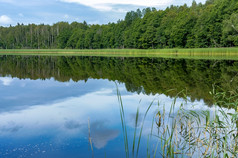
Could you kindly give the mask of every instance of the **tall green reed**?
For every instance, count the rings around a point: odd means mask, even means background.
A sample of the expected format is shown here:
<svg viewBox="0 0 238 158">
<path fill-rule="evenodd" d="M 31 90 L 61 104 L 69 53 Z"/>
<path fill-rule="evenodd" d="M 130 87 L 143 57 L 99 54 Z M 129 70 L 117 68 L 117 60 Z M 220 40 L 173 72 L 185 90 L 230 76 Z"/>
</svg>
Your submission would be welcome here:
<svg viewBox="0 0 238 158">
<path fill-rule="evenodd" d="M 137 139 L 137 130 L 139 119 L 139 106 L 137 109 L 135 121 L 135 126 L 133 139 L 132 148 L 132 156 L 135 157 L 135 149 L 136 151 L 136 157 L 138 157 L 140 146 L 141 139 L 144 125 L 145 120 L 148 113 L 150 109 L 153 104 L 154 101 L 152 101 L 148 107 L 144 115 L 141 126 L 139 131 L 138 140 Z M 129 150 L 129 146 L 127 132 L 126 120 L 125 117 L 124 108 L 120 92 L 116 83 L 117 90 L 117 94 L 119 105 L 121 121 L 123 133 L 124 142 L 126 155 L 127 158 L 130 156 Z M 137 145 L 136 143 L 137 140 Z M 136 146 L 136 150 L 135 148 Z"/>
<path fill-rule="evenodd" d="M 156 157 L 159 153 L 159 157 L 238 157 L 238 105 L 238 90 L 233 92 L 226 92 L 219 90 L 219 87 L 214 87 L 214 90 L 210 93 L 214 99 L 214 103 L 213 110 L 194 109 L 194 107 L 187 108 L 186 106 L 189 101 L 186 96 L 186 91 L 183 91 L 175 97 L 170 107 L 169 112 L 166 112 L 166 104 L 162 108 L 158 102 L 158 112 L 153 117 L 151 129 L 151 133 L 148 135 L 147 148 L 147 157 Z M 134 134 L 132 146 L 132 154 L 133 158 L 136 150 L 136 157 L 138 157 L 143 129 L 145 119 L 154 101 L 153 100 L 148 107 L 143 118 L 142 124 L 140 128 L 139 135 L 137 135 L 137 130 L 139 114 L 139 107 L 136 113 Z M 125 117 L 122 99 L 119 90 L 117 90 L 121 119 L 123 130 L 124 141 L 125 145 L 126 157 L 130 157 L 129 151 Z M 183 94 L 183 101 L 179 106 L 177 103 L 177 99 Z M 157 140 L 154 148 L 151 150 L 151 139 Z M 157 132 L 154 131 L 154 127 L 156 127 Z M 234 110 L 229 110 L 230 107 Z M 137 139 L 137 145 L 135 144 Z"/>
</svg>

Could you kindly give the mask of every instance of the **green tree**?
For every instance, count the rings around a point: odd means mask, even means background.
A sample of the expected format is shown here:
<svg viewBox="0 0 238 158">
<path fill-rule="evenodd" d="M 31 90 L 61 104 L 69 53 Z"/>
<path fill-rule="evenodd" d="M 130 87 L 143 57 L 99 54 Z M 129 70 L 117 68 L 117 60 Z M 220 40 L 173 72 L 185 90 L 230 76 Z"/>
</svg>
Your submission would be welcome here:
<svg viewBox="0 0 238 158">
<path fill-rule="evenodd" d="M 223 27 L 223 37 L 226 41 L 226 43 L 229 43 L 231 47 L 232 46 L 238 46 L 238 13 L 233 13 L 230 17 L 230 19 L 224 20 Z"/>
</svg>

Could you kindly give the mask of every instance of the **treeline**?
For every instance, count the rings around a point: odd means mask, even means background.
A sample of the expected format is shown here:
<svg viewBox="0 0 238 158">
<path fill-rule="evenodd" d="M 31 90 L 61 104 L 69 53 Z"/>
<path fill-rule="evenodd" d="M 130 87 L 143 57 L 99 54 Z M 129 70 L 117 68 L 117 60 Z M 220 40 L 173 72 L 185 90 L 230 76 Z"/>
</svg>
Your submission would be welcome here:
<svg viewBox="0 0 238 158">
<path fill-rule="evenodd" d="M 53 78 L 58 81 L 65 82 L 72 80 L 76 82 L 84 79 L 85 83 L 89 79 L 107 79 L 113 81 L 118 81 L 125 84 L 127 90 L 131 92 L 150 94 L 164 94 L 171 97 L 175 97 L 181 90 L 186 90 L 188 96 L 193 100 L 197 99 L 198 100 L 203 99 L 208 105 L 212 105 L 213 101 L 213 97 L 208 93 L 213 91 L 213 86 L 214 84 L 221 88 L 225 92 L 232 92 L 237 90 L 238 80 L 238 61 L 218 60 L 197 60 L 175 59 L 153 58 L 128 58 L 106 57 L 83 57 L 76 56 L 72 57 L 28 56 L 0 56 L 0 76 L 10 76 L 22 79 L 30 78 L 31 79 L 44 79 L 42 80 Z"/>
<path fill-rule="evenodd" d="M 19 24 L 13 27 L 0 27 L 0 48 L 5 49 L 26 49 L 30 48 L 39 49 L 52 49 L 56 48 L 81 49 L 124 48 L 152 49 L 155 48 L 195 48 L 218 47 L 231 47 L 238 46 L 238 0 L 207 0 L 205 4 L 197 4 L 194 0 L 190 8 L 186 5 L 180 6 L 171 6 L 163 10 L 157 10 L 154 8 L 148 8 L 141 10 L 132 11 L 127 13 L 124 20 L 120 20 L 116 23 L 110 23 L 106 25 L 90 25 L 85 22 L 82 23 L 74 22 L 70 24 L 66 22 L 60 22 L 51 26 L 42 24 L 40 25 L 31 24 L 27 25 Z"/>
</svg>

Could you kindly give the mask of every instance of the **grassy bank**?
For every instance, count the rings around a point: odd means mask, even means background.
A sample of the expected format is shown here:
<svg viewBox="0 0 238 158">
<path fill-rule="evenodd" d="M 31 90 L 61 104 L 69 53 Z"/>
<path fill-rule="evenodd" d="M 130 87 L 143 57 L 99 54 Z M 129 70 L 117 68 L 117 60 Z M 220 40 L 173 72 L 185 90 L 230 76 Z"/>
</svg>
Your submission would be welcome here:
<svg viewBox="0 0 238 158">
<path fill-rule="evenodd" d="M 238 60 L 238 48 L 200 48 L 198 49 L 144 49 L 84 49 L 86 50 L 80 49 L 82 50 L 74 49 L 10 49 L 6 50 L 0 49 L 0 54 L 5 55 L 57 55 L 62 56 L 60 55 L 77 56 L 94 56 L 127 57 L 158 57 L 171 58 L 204 59 L 221 59 L 234 60 Z"/>
</svg>

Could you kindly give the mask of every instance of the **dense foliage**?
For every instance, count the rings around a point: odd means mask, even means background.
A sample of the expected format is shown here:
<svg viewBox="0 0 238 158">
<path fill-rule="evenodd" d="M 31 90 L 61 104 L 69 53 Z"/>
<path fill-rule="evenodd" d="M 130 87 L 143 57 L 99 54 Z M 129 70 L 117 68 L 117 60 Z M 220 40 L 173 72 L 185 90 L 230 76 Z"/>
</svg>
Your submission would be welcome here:
<svg viewBox="0 0 238 158">
<path fill-rule="evenodd" d="M 238 61 L 218 60 L 198 60 L 151 58 L 139 58 L 95 57 L 66 57 L 34 56 L 0 56 L 0 76 L 8 76 L 17 77 L 23 79 L 29 78 L 32 79 L 48 79 L 52 77 L 59 81 L 64 82 L 71 80 L 76 81 L 83 80 L 86 82 L 89 78 L 98 79 L 106 79 L 114 81 L 118 81 L 124 83 L 128 91 L 133 92 L 149 94 L 164 94 L 173 97 L 183 90 L 187 90 L 187 95 L 193 100 L 197 99 L 198 100 L 203 99 L 209 106 L 213 101 L 212 96 L 208 94 L 213 90 L 213 84 L 215 84 L 225 91 L 231 91 L 236 89 L 238 84 Z"/>
<path fill-rule="evenodd" d="M 137 48 L 141 49 L 158 48 L 181 48 L 226 47 L 238 46 L 238 0 L 207 0 L 206 4 L 197 4 L 194 0 L 190 8 L 186 5 L 180 6 L 171 6 L 164 10 L 157 10 L 154 8 L 147 8 L 141 11 L 140 9 L 126 13 L 124 20 L 120 20 L 116 23 L 110 23 L 106 25 L 89 25 L 85 22 L 82 23 L 74 22 L 70 24 L 66 22 L 60 22 L 51 26 L 42 24 L 40 25 L 31 24 L 27 25 L 19 24 L 13 27 L 0 27 L 0 48 L 6 49 L 27 48 L 49 48 L 90 49 L 113 48 Z"/>
</svg>

